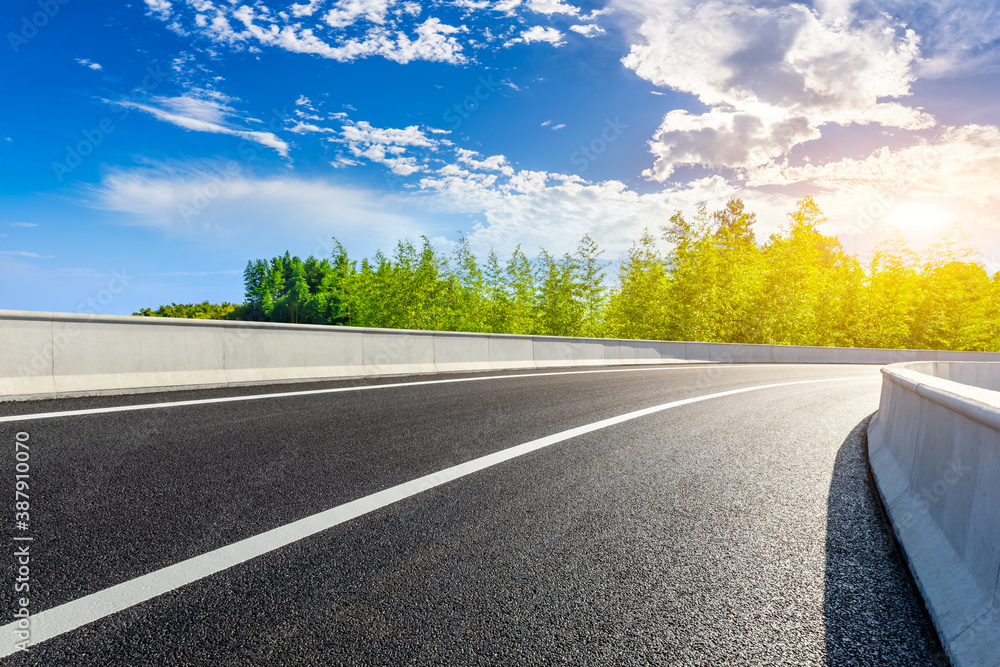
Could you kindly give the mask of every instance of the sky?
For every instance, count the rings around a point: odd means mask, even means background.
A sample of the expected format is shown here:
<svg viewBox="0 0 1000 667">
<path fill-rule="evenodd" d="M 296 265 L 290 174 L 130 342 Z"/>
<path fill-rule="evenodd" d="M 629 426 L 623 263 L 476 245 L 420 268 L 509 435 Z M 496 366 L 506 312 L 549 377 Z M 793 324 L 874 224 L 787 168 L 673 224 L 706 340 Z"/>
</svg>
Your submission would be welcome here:
<svg viewBox="0 0 1000 667">
<path fill-rule="evenodd" d="M 392 250 L 398 240 L 428 238 L 445 253 L 464 235 L 476 253 L 568 252 L 588 233 L 613 261 L 647 228 L 657 233 L 676 210 L 692 216 L 702 201 L 712 210 L 739 196 L 758 217 L 758 240 L 778 231 L 798 199 L 810 194 L 830 220 L 821 229 L 861 256 L 897 229 L 919 248 L 958 221 L 981 249 L 988 271 L 1000 271 L 1000 11 L 992 2 L 823 0 L 810 3 L 661 0 L 444 0 L 433 2 L 382 0 L 132 0 L 7 0 L 0 11 L 3 103 L 0 108 L 0 309 L 121 314 L 174 302 L 243 302 L 242 271 L 249 260 L 284 254 L 329 256 L 335 236 L 355 259 Z"/>
</svg>

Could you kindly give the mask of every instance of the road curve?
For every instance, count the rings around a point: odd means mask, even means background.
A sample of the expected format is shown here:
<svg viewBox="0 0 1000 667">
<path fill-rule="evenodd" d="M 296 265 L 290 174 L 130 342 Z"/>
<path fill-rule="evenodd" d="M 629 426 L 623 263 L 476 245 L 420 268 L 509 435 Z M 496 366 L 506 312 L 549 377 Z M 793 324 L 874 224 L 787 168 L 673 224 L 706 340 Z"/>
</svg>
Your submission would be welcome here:
<svg viewBox="0 0 1000 667">
<path fill-rule="evenodd" d="M 925 612 L 879 512 L 865 466 L 863 424 L 878 405 L 878 367 L 847 366 L 703 365 L 576 372 L 484 373 L 1 404 L 0 417 L 9 446 L 4 483 L 13 491 L 15 433 L 31 435 L 31 610 L 56 616 L 76 600 L 95 600 L 110 590 L 137 588 L 136 579 L 216 557 L 256 538 L 426 477 L 440 482 L 441 471 L 485 460 L 476 469 L 436 485 L 419 481 L 409 494 L 234 565 L 226 563 L 148 601 L 129 604 L 8 658 L 11 664 L 135 665 L 256 664 L 421 665 L 425 664 L 936 665 L 945 663 Z M 2 562 L 7 582 L 15 582 L 17 562 L 9 557 Z M 17 595 L 6 585 L 7 609 L 14 609 Z M 510 448 L 544 441 L 544 445 L 523 453 Z"/>
</svg>

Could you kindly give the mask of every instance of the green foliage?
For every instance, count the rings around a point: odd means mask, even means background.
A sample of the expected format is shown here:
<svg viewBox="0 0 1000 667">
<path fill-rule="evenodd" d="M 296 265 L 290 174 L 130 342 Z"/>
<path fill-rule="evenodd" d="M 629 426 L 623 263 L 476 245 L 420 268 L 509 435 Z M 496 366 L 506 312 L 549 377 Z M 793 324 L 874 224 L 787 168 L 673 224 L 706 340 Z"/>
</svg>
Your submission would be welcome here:
<svg viewBox="0 0 1000 667">
<path fill-rule="evenodd" d="M 425 236 L 419 246 L 407 240 L 399 242 L 390 256 L 380 252 L 358 264 L 335 239 L 330 259 L 283 256 L 249 262 L 244 272 L 245 304 L 174 304 L 136 315 L 252 320 L 370 327 L 551 335 L 809 345 L 1000 351 L 1000 272 L 990 278 L 969 239 L 956 226 L 922 257 L 908 248 L 901 236 L 880 241 L 865 264 L 845 252 L 837 238 L 822 233 L 826 218 L 810 196 L 797 202 L 781 232 L 758 244 L 755 231 L 756 217 L 736 198 L 714 213 L 702 205 L 692 219 L 677 211 L 657 235 L 647 229 L 622 257 L 612 278 L 605 276 L 608 265 L 593 238 L 582 237 L 575 252 L 556 257 L 541 248 L 533 260 L 519 247 L 504 261 L 491 251 L 481 264 L 463 237 L 446 257 Z"/>
<path fill-rule="evenodd" d="M 164 305 L 155 310 L 145 308 L 132 314 L 136 316 L 159 317 L 226 320 L 243 319 L 244 307 L 229 303 L 213 304 L 206 301 L 198 304 L 181 304 L 173 303 L 168 306 Z"/>
</svg>

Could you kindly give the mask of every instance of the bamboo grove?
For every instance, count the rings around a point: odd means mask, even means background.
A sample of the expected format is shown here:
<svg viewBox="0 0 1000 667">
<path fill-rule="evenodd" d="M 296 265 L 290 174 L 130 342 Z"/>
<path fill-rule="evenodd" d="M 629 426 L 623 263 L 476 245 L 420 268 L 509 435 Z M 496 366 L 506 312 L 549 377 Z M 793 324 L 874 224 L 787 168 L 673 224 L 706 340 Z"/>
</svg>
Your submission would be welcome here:
<svg viewBox="0 0 1000 667">
<path fill-rule="evenodd" d="M 839 241 L 819 230 L 826 219 L 810 197 L 799 201 L 780 232 L 759 243 L 753 230 L 756 219 L 737 198 L 711 213 L 703 206 L 691 220 L 678 212 L 657 232 L 646 230 L 613 268 L 591 237 L 582 238 L 575 252 L 556 257 L 541 249 L 533 259 L 519 248 L 503 260 L 492 252 L 481 261 L 462 238 L 449 256 L 437 252 L 426 237 L 420 246 L 402 240 L 392 252 L 357 261 L 337 242 L 330 258 L 284 256 L 249 262 L 244 274 L 245 303 L 173 305 L 135 314 L 394 328 L 548 335 L 834 346 L 1000 351 L 1000 271 L 991 277 L 967 237 L 954 227 L 922 255 L 909 250 L 901 236 L 881 241 L 864 261 L 845 252 Z"/>
</svg>

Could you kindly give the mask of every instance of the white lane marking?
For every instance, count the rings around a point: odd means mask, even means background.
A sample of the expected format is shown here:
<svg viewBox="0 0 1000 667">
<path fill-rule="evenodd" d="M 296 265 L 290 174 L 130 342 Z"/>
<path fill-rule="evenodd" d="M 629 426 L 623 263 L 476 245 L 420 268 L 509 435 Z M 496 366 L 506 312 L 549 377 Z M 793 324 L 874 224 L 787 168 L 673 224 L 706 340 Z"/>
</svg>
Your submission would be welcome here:
<svg viewBox="0 0 1000 667">
<path fill-rule="evenodd" d="M 209 576 L 220 572 L 386 506 L 457 479 L 566 440 L 625 422 L 684 405 L 754 391 L 796 385 L 882 379 L 871 376 L 806 380 L 754 386 L 683 399 L 635 411 L 570 429 L 525 443 L 423 476 L 195 557 L 30 616 L 30 647 Z M 0 635 L 14 640 L 0 645 L 0 658 L 16 652 L 18 621 L 0 628 Z"/>
<path fill-rule="evenodd" d="M 145 404 L 119 406 L 6 416 L 0 417 L 0 423 L 48 419 L 63 417 L 110 413 L 220 403 L 359 391 L 465 382 L 471 382 L 503 379 L 601 373 L 679 370 L 699 370 L 707 368 L 774 368 L 776 364 L 704 364 L 691 366 L 672 364 L 668 366 L 654 367 L 599 369 L 593 370 L 511 374 L 512 375 L 485 376 L 367 385 L 251 395 L 223 397 Z"/>
</svg>

